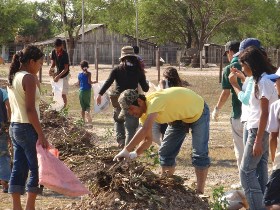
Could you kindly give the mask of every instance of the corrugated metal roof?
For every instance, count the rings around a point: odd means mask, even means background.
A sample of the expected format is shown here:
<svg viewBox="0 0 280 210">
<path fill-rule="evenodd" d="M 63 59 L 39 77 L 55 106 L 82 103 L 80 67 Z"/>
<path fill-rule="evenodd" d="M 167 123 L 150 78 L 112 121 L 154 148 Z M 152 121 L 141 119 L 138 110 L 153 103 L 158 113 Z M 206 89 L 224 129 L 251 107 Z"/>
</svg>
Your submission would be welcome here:
<svg viewBox="0 0 280 210">
<path fill-rule="evenodd" d="M 59 38 L 64 40 L 65 38 L 65 34 L 68 39 L 68 34 L 64 32 L 60 34 L 59 34 L 52 38 L 47 40 L 33 43 L 33 44 L 38 46 L 43 45 L 53 44 L 56 39 Z M 88 32 L 99 27 L 103 26 L 105 24 L 87 24 L 89 25 L 85 25 L 84 29 L 84 33 Z M 79 31 L 78 36 L 81 36 L 82 34 L 82 28 L 80 28 Z M 81 26 L 77 26 L 76 28 L 80 27 Z"/>
</svg>

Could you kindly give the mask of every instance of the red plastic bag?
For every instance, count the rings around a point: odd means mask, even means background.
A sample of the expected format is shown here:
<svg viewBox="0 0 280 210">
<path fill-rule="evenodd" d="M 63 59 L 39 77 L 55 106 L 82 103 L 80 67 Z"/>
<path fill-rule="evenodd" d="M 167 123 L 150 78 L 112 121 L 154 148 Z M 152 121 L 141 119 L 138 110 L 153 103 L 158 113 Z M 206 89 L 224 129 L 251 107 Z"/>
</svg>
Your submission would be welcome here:
<svg viewBox="0 0 280 210">
<path fill-rule="evenodd" d="M 67 196 L 81 196 L 90 193 L 74 174 L 63 162 L 58 159 L 58 150 L 52 148 L 47 150 L 42 148 L 42 146 L 37 142 L 36 146 L 39 169 L 39 184 L 43 185 L 47 188 L 54 191 Z"/>
</svg>

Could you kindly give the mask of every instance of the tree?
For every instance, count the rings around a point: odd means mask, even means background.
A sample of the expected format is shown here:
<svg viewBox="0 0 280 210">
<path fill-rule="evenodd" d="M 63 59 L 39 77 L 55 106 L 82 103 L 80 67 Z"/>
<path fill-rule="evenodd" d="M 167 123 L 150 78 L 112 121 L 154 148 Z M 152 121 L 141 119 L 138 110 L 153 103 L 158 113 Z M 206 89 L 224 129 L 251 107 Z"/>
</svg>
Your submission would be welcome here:
<svg viewBox="0 0 280 210">
<path fill-rule="evenodd" d="M 25 18 L 26 13 L 24 11 L 25 8 L 22 0 L 0 0 L 0 32 L 1 30 L 0 39 L 0 44 L 6 44 L 10 41 L 13 41 L 20 25 Z"/>
<path fill-rule="evenodd" d="M 81 28 L 82 24 L 82 0 L 59 0 L 51 1 L 53 0 L 48 0 L 48 1 L 51 6 L 51 13 L 53 18 L 61 21 L 62 25 L 63 25 L 60 29 L 60 33 L 61 33 L 65 32 L 67 36 L 65 36 L 69 39 L 68 42 L 68 51 L 71 64 L 72 62 L 74 45 L 78 38 L 79 32 Z M 84 18 L 85 23 L 92 23 L 94 18 L 94 12 L 93 12 L 96 8 L 91 7 L 94 1 L 96 0 L 91 0 L 93 1 L 84 1 L 85 5 L 84 9 L 85 19 Z"/>
<path fill-rule="evenodd" d="M 23 19 L 19 28 L 17 34 L 22 37 L 26 40 L 30 42 L 32 42 L 44 40 L 49 38 L 53 36 L 55 30 L 56 20 L 52 20 L 50 16 L 49 17 L 50 11 L 50 9 L 48 4 L 35 2 L 36 3 L 26 3 L 25 8 L 27 16 Z"/>
<path fill-rule="evenodd" d="M 122 34 L 134 35 L 135 33 L 135 7 L 134 0 L 94 0 L 96 1 L 91 1 L 91 8 L 93 8 L 94 18 L 97 22 L 105 24 L 109 29 L 115 32 L 118 32 Z"/>
<path fill-rule="evenodd" d="M 243 19 L 250 10 L 250 6 L 253 0 L 242 1 L 236 0 L 229 0 L 227 1 L 221 0 L 149 0 L 142 0 L 141 3 L 141 31 L 150 35 L 157 35 L 159 42 L 174 41 L 184 44 L 187 48 L 194 47 L 200 51 L 208 40 L 219 30 L 225 25 Z"/>
</svg>

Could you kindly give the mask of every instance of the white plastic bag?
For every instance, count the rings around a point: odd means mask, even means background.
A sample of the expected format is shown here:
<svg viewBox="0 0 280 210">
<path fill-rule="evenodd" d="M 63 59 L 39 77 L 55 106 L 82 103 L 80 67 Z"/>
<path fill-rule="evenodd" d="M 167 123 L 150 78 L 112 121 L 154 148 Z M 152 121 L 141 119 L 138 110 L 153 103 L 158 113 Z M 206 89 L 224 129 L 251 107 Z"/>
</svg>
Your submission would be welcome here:
<svg viewBox="0 0 280 210">
<path fill-rule="evenodd" d="M 58 82 L 51 81 L 51 83 L 53 94 L 53 101 L 50 105 L 49 109 L 59 111 L 63 108 L 64 104 L 63 98 L 62 97 L 63 83 L 63 79 L 59 79 L 61 80 L 58 80 Z"/>
<path fill-rule="evenodd" d="M 226 192 L 224 196 L 223 195 L 222 200 L 226 199 L 229 204 L 227 209 L 230 210 L 238 210 L 244 207 L 247 209 L 248 207 L 249 209 L 248 203 L 246 199 L 245 194 L 243 190 L 231 190 L 233 191 Z"/>
<path fill-rule="evenodd" d="M 156 86 L 155 84 L 150 81 L 149 82 L 149 87 L 151 88 L 148 90 L 152 92 L 161 90 L 161 89 L 160 85 Z"/>
<path fill-rule="evenodd" d="M 99 112 L 107 110 L 109 108 L 110 102 L 109 94 L 106 92 L 102 95 L 101 100 L 101 104 L 99 105 L 97 105 L 96 100 L 97 97 L 99 92 L 102 87 L 104 83 L 104 81 L 103 81 L 93 84 L 94 100 L 94 113 L 99 113 Z"/>
</svg>

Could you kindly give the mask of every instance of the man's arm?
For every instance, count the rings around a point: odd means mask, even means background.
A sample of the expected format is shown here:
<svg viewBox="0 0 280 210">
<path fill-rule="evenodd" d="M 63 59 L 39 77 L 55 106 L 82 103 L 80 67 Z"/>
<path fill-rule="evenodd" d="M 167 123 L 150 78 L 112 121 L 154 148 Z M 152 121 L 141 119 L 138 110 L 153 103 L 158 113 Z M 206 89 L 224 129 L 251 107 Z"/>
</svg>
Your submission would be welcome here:
<svg viewBox="0 0 280 210">
<path fill-rule="evenodd" d="M 222 93 L 220 95 L 218 102 L 216 106 L 217 109 L 219 110 L 223 107 L 230 95 L 230 89 L 223 89 Z"/>
<path fill-rule="evenodd" d="M 271 132 L 269 136 L 269 144 L 271 156 L 272 162 L 274 162 L 276 149 L 277 147 L 277 138 L 279 133 L 277 132 Z"/>
<path fill-rule="evenodd" d="M 51 64 L 50 68 L 54 68 L 55 66 L 55 62 L 52 58 L 51 63 Z"/>
<path fill-rule="evenodd" d="M 212 113 L 212 118 L 214 121 L 218 121 L 219 111 L 223 106 L 227 100 L 230 94 L 230 89 L 223 89 L 223 90 L 220 96 L 217 104 L 214 109 Z"/>
<path fill-rule="evenodd" d="M 126 147 L 126 149 L 130 152 L 138 145 L 139 145 L 137 149 L 136 148 L 137 155 L 141 155 L 145 150 L 149 148 L 152 143 L 152 126 L 158 114 L 157 113 L 153 113 L 148 115 L 146 120 L 142 128 L 140 128 L 136 134 L 134 136 L 131 141 Z"/>
<path fill-rule="evenodd" d="M 69 71 L 69 64 L 65 64 L 64 67 L 63 71 L 60 72 L 60 74 L 56 75 L 54 79 L 55 83 L 56 82 L 65 74 Z"/>
</svg>

